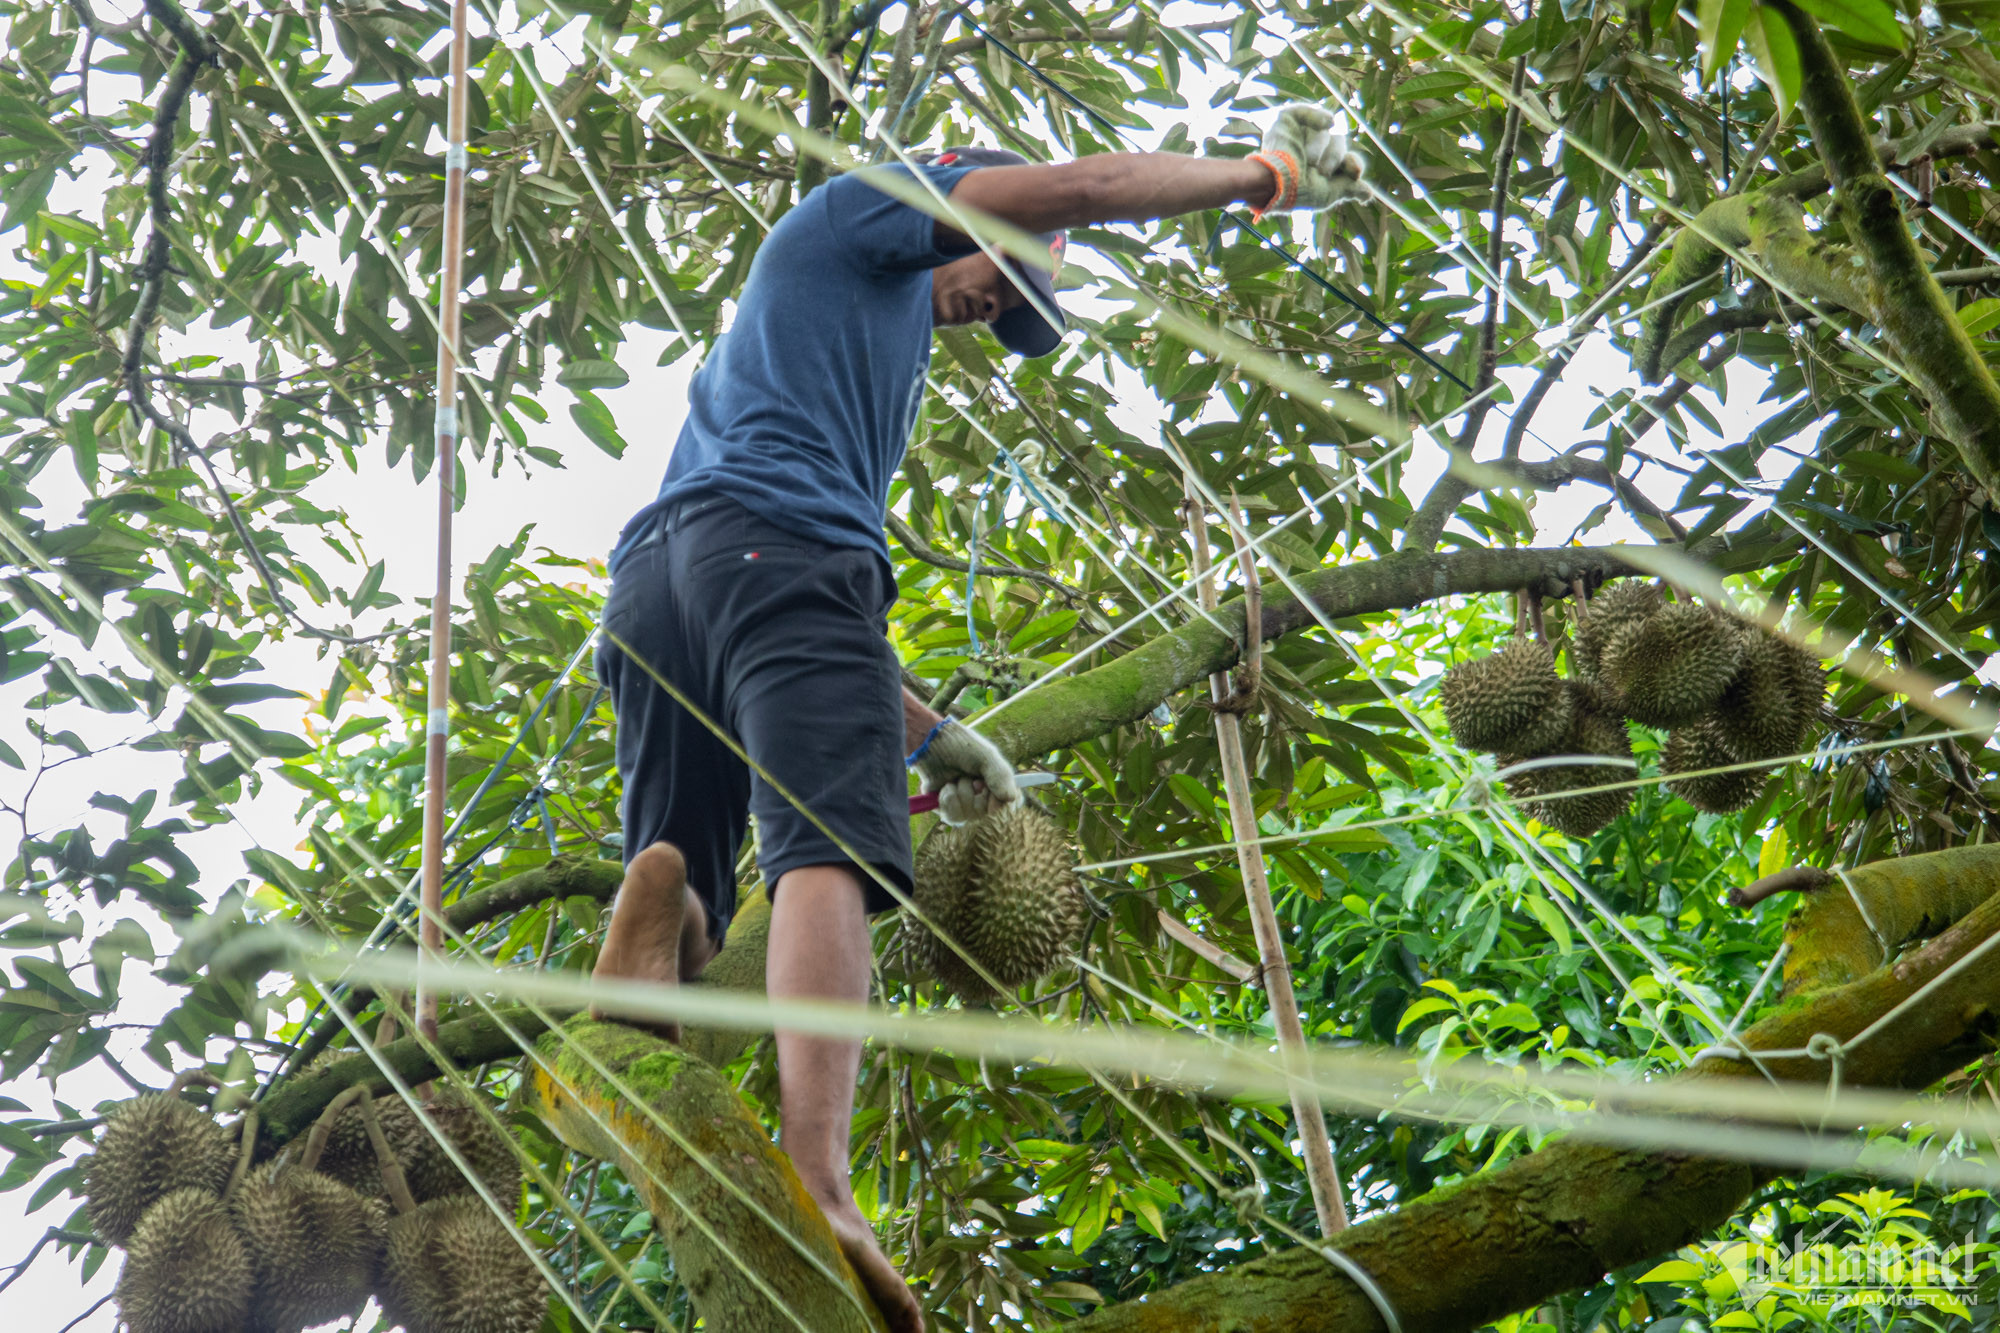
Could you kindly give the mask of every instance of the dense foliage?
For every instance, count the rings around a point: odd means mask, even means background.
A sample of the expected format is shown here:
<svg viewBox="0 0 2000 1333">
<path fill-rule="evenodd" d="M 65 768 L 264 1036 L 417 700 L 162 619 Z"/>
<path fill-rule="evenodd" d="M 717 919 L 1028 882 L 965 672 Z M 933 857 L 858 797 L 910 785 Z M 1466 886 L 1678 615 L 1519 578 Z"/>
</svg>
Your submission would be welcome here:
<svg viewBox="0 0 2000 1333">
<path fill-rule="evenodd" d="M 645 371 L 620 353 L 634 329 L 677 330 L 666 359 L 695 358 L 723 326 L 762 229 L 887 122 L 913 146 L 978 140 L 1051 160 L 1126 147 L 1117 130 L 1178 150 L 1242 154 L 1273 104 L 1340 97 L 1365 115 L 1381 201 L 1315 220 L 1206 215 L 1078 233 L 1064 285 L 1100 295 L 1052 361 L 1009 365 L 981 334 L 940 335 L 933 395 L 894 495 L 898 647 L 913 678 L 965 709 L 1005 700 L 1084 652 L 1088 668 L 1199 614 L 1166 592 L 1191 576 L 1181 457 L 1214 493 L 1240 495 L 1272 578 L 1413 551 L 1566 546 L 1626 513 L 1824 636 L 1821 656 L 1873 649 L 1965 696 L 1992 646 L 1995 458 L 1898 372 L 1911 352 L 1876 309 L 1843 309 L 1778 264 L 1781 236 L 1745 233 L 1724 267 L 1694 272 L 1679 224 L 1733 188 L 1801 199 L 1820 245 L 1838 247 L 1820 146 L 1792 106 L 1805 60 L 1774 5 L 1469 4 L 1101 5 L 787 4 L 858 82 L 846 103 L 758 4 L 588 2 L 475 11 L 463 466 L 562 477 L 552 415 L 615 455 L 633 432 L 600 394 Z M 283 919 L 360 941 L 415 867 L 426 680 L 421 606 L 398 600 L 314 483 L 369 456 L 430 476 L 446 9 L 435 3 L 106 7 L 0 2 L 0 225 L 13 259 L 0 291 L 1 676 L 19 705 L 0 744 L 21 836 L 5 870 L 11 951 L 0 1021 L 4 1077 L 58 1077 L 108 1056 L 123 967 L 150 967 L 177 992 L 145 1048 L 164 1070 L 207 1066 L 236 1105 L 280 1072 L 303 1018 L 342 1045 L 307 983 L 261 986 L 205 963 L 240 925 Z M 1515 632 L 1508 600 L 1426 597 L 1274 641 L 1246 727 L 1266 834 L 1273 877 L 1309 1031 L 1317 1040 L 1636 1075 L 1676 1066 L 1752 995 L 1787 903 L 1732 909 L 1723 891 L 1793 861 L 1834 866 L 1983 839 L 1995 823 L 1996 755 L 1902 695 L 1837 676 L 1816 758 L 1789 765 L 1743 815 L 1700 815 L 1656 785 L 1588 841 L 1529 828 L 1554 862 L 1525 857 L 1477 798 L 1491 761 L 1434 745 L 1437 674 Z M 1106 1087 L 1083 1071 L 873 1050 L 858 1099 L 856 1193 L 946 1326 L 1035 1327 L 1287 1244 L 1267 1219 L 1312 1229 L 1287 1106 Z M 1270 1033 L 1263 992 L 1164 935 L 1162 910 L 1240 960 L 1257 959 L 1235 862 L 1227 841 L 1211 711 L 1189 691 L 1142 718 L 1047 757 L 1097 899 L 1085 959 L 1027 998 L 1048 1021 Z M 456 597 L 452 772 L 459 890 L 567 856 L 618 856 L 610 719 L 578 655 L 604 591 L 597 551 L 531 554 L 528 533 L 476 566 Z M 1991 364 L 2000 314 L 2000 72 L 1990 5 L 1814 4 L 1862 109 L 1925 204 L 1910 224 L 1976 352 Z M 1819 1177 L 1773 1182 L 1733 1239 L 1769 1241 L 1832 1219 L 1847 1238 L 1990 1235 L 1991 1201 Z M 1388 1208 L 1533 1147 L 1524 1133 L 1334 1116 L 1337 1156 L 1358 1212 Z M 1519 466 L 1493 489 L 1408 484 L 1410 456 L 1327 398 L 1279 390 L 1174 315 L 1263 347 L 1469 453 Z M 1739 1327 L 1714 1252 L 1627 1274 L 1514 1321 L 1581 1330 L 1678 1313 Z M 516 1117 L 522 1140 L 659 1306 L 686 1309 L 629 1184 Z M 497 964 L 589 967 L 599 907 L 577 896 L 525 908 L 470 941 Z M 0 1126 L 9 1187 L 62 1214 L 94 1108 L 64 1106 L 57 1132 L 24 1115 Z M 520 1213 L 584 1307 L 633 1328 L 651 1316 L 538 1186 Z M 285 784 L 297 790 L 298 846 L 250 848 L 238 883 L 202 882 L 183 842 Z M 70 761 L 90 766 L 94 811 L 29 812 L 33 778 Z M 1665 316 L 1664 388 L 1578 382 L 1657 333 Z M 1533 413 L 1592 392 L 1591 441 L 1542 440 Z M 1604 491 L 1579 528 L 1538 518 L 1537 493 L 1571 483 Z M 905 969 L 882 924 L 882 999 L 943 1004 Z M 122 746 L 180 756 L 184 772 L 158 789 L 126 779 Z M 1552 864 L 1588 883 L 1665 970 L 1593 915 Z M 749 1097 L 775 1094 L 762 1048 L 737 1068 Z M 321 651 L 313 678 L 264 664 L 305 642 Z M 1758 1328 L 1826 1317 L 1775 1295 Z M 88 497 L 74 514 L 43 501 L 75 475 Z M 165 920 L 185 943 L 157 958 L 146 924 Z M 101 1264 L 73 1218 L 60 1251 Z M 1641 772 L 1655 772 L 1659 736 L 1639 732 Z M 61 181 L 108 182 L 88 208 Z"/>
</svg>

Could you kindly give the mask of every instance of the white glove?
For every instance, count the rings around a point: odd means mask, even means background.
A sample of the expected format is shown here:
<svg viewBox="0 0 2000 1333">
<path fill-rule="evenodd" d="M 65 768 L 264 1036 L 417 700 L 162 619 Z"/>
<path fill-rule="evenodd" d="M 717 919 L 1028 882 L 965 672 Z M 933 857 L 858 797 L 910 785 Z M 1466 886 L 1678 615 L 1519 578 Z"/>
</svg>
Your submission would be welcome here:
<svg viewBox="0 0 2000 1333">
<path fill-rule="evenodd" d="M 989 739 L 949 718 L 935 729 L 916 764 L 925 792 L 938 794 L 940 815 L 948 824 L 962 825 L 1020 799 L 1012 762 Z"/>
<path fill-rule="evenodd" d="M 1346 135 L 1334 131 L 1336 115 L 1323 106 L 1301 103 L 1280 107 L 1258 151 L 1249 156 L 1272 172 L 1278 185 L 1270 201 L 1253 213 L 1259 219 L 1267 212 L 1296 209 L 1319 211 L 1351 199 L 1368 198 L 1371 192 L 1364 180 L 1366 160 L 1348 150 Z"/>
</svg>

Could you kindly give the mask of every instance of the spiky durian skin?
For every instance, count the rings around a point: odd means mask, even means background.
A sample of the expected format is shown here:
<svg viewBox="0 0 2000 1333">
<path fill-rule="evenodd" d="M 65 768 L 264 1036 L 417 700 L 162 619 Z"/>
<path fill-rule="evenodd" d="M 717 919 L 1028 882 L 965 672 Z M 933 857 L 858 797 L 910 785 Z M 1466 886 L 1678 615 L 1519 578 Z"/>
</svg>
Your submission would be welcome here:
<svg viewBox="0 0 2000 1333">
<path fill-rule="evenodd" d="M 520 1159 L 460 1090 L 444 1091 L 424 1112 L 442 1130 L 495 1198 L 506 1204 L 518 1199 L 521 1186 Z M 471 1186 L 428 1129 L 413 1116 L 404 1121 L 406 1141 L 394 1144 L 413 1197 L 419 1202 L 471 1191 Z"/>
<path fill-rule="evenodd" d="M 961 940 L 1003 986 L 1023 986 L 1050 972 L 1069 956 L 1082 927 L 1086 908 L 1075 874 L 1075 858 L 1061 829 L 1049 815 L 1017 803 L 969 825 L 973 843 L 971 891 L 957 914 L 963 925 Z"/>
<path fill-rule="evenodd" d="M 1052 818 L 1018 803 L 960 828 L 939 826 L 917 855 L 915 903 L 925 917 L 934 922 L 1003 986 L 1022 986 L 1048 973 L 1067 957 L 1081 929 L 1086 909 L 1068 842 Z M 990 1002 L 995 992 L 963 956 L 914 918 L 904 926 L 914 962 L 953 993 L 970 1003 Z"/>
<path fill-rule="evenodd" d="M 1743 665 L 1716 704 L 1713 714 L 1715 738 L 1736 761 L 1755 761 L 1795 753 L 1806 740 L 1825 693 L 1825 673 L 1816 656 L 1759 627 L 1746 627 L 1746 649 Z"/>
<path fill-rule="evenodd" d="M 229 1211 L 247 1250 L 254 1274 L 250 1328 L 257 1333 L 299 1333 L 303 1329 L 357 1314 L 368 1299 L 386 1235 L 387 1213 L 383 1205 L 322 1174 L 290 1163 L 271 1163 L 252 1171 L 229 1200 Z"/>
<path fill-rule="evenodd" d="M 366 1131 L 363 1115 L 357 1106 L 351 1105 L 340 1112 L 329 1127 L 326 1143 L 317 1166 L 319 1172 L 371 1199 L 387 1197 L 380 1173 L 380 1162 Z M 406 1105 L 394 1098 L 376 1098 L 373 1105 L 392 1146 L 396 1142 L 394 1125 L 400 1119 L 407 1119 L 412 1115 Z"/>
<path fill-rule="evenodd" d="M 904 918 L 902 931 L 912 968 L 918 974 L 934 978 L 949 991 L 972 1003 L 988 1002 L 996 995 L 957 951 L 944 943 L 926 922 L 935 924 L 957 941 L 962 928 L 957 913 L 971 876 L 972 840 L 966 828 L 950 826 L 940 821 L 917 849 L 914 864 L 912 900 L 917 910 Z"/>
<path fill-rule="evenodd" d="M 1699 771 L 1739 763 L 1723 742 L 1713 721 L 1706 720 L 1671 732 L 1661 755 L 1662 771 L 1669 774 L 1693 774 L 1668 781 L 1667 788 L 1700 810 L 1718 814 L 1734 813 L 1754 803 L 1763 790 L 1772 770 L 1768 767 L 1709 773 Z"/>
<path fill-rule="evenodd" d="M 538 1333 L 547 1305 L 540 1274 L 491 1211 L 476 1196 L 458 1195 L 432 1201 L 390 1222 L 377 1288 L 382 1308 L 391 1323 L 402 1325 L 410 1333 Z"/>
<path fill-rule="evenodd" d="M 1601 676 L 1603 650 L 1618 632 L 1651 616 L 1664 606 L 1659 586 L 1644 579 L 1622 579 L 1607 584 L 1587 602 L 1577 620 L 1578 627 L 1573 638 L 1574 667 L 1587 675 Z"/>
<path fill-rule="evenodd" d="M 242 1333 L 248 1323 L 254 1272 L 247 1252 L 220 1197 L 209 1190 L 191 1187 L 174 1190 L 153 1203 L 131 1234 L 116 1293 L 119 1309 L 131 1333 Z"/>
<path fill-rule="evenodd" d="M 469 1192 L 473 1189 L 446 1153 L 426 1120 L 401 1099 L 379 1098 L 374 1104 L 385 1138 L 418 1202 Z M 457 1090 L 446 1090 L 424 1113 L 453 1143 L 496 1198 L 505 1201 L 518 1196 L 521 1179 L 517 1157 Z M 369 1139 L 358 1107 L 349 1107 L 334 1120 L 318 1170 L 368 1197 L 379 1198 L 385 1195 L 377 1156 Z"/>
<path fill-rule="evenodd" d="M 1572 837 L 1586 837 L 1605 827 L 1629 806 L 1633 797 L 1630 786 L 1576 796 L 1557 796 L 1578 789 L 1628 783 L 1633 773 L 1623 766 L 1578 764 L 1534 769 L 1510 776 L 1504 781 L 1509 792 L 1533 818 Z M 1616 696 L 1600 683 L 1585 679 L 1564 682 L 1571 697 L 1571 725 L 1562 740 L 1545 753 L 1551 754 L 1600 755 L 1631 758 L 1631 740 L 1618 710 Z M 1502 756 L 1502 766 L 1521 761 L 1520 756 Z"/>
<path fill-rule="evenodd" d="M 85 1163 L 87 1207 L 94 1232 L 107 1243 L 122 1244 L 131 1237 L 148 1207 L 172 1191 L 192 1187 L 218 1196 L 227 1184 L 236 1156 L 236 1145 L 228 1133 L 203 1110 L 171 1094 L 148 1094 L 123 1104 L 110 1113 L 98 1148 Z"/>
<path fill-rule="evenodd" d="M 1619 692 L 1627 716 L 1644 724 L 1665 730 L 1688 725 L 1709 714 L 1743 663 L 1746 637 L 1738 624 L 1699 604 L 1681 601 L 1621 629 L 1603 649 L 1603 676 Z"/>
<path fill-rule="evenodd" d="M 1452 734 L 1465 748 L 1496 752 L 1539 753 L 1566 734 L 1569 698 L 1554 670 L 1553 650 L 1545 643 L 1516 638 L 1488 657 L 1469 661 L 1449 670 L 1439 684 L 1439 696 Z"/>
</svg>

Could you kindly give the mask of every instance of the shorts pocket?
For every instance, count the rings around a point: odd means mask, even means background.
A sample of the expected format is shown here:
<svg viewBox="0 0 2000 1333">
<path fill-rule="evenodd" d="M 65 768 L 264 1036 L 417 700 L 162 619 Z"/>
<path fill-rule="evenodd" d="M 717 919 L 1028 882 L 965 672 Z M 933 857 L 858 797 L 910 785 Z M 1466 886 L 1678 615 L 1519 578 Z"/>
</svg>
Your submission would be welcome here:
<svg viewBox="0 0 2000 1333">
<path fill-rule="evenodd" d="M 694 555 L 687 567 L 691 575 L 710 577 L 725 573 L 730 568 L 753 568 L 766 562 L 803 562 L 821 559 L 826 553 L 823 548 L 795 541 L 764 541 L 745 536 L 733 537 L 713 548 Z"/>
</svg>

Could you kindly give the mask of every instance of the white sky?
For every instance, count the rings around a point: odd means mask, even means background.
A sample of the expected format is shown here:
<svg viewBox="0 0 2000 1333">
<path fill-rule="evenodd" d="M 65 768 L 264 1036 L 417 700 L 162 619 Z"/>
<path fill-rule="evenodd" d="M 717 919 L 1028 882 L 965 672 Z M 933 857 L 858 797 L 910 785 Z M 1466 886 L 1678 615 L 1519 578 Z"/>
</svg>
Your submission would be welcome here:
<svg viewBox="0 0 2000 1333">
<path fill-rule="evenodd" d="M 653 493 L 684 411 L 685 365 L 661 371 L 654 364 L 667 338 L 640 328 L 618 355 L 632 382 L 603 394 L 630 446 L 623 460 L 612 460 L 587 442 L 563 413 L 564 390 L 549 392 L 550 422 L 530 429 L 533 442 L 558 449 L 565 468 L 510 469 L 498 479 L 473 469 L 456 526 L 454 566 L 461 574 L 529 522 L 536 526 L 532 545 L 571 555 L 602 555 L 630 512 Z M 386 589 L 407 599 L 430 595 L 435 491 L 368 454 L 357 474 L 331 473 L 307 493 L 311 503 L 345 512 L 371 559 L 387 559 Z M 89 822 L 100 842 L 122 831 L 122 819 L 90 810 L 86 801 L 109 781 L 131 791 L 170 785 L 181 773 L 177 757 L 127 751 L 115 769 L 83 761 L 46 774 L 35 793 L 31 819 L 38 832 Z M 278 782 L 240 806 L 241 823 L 179 840 L 202 868 L 204 892 L 217 893 L 245 873 L 240 853 L 257 843 L 286 853 L 297 844 L 294 789 Z M 1537 419 L 1536 434 L 1561 446 L 1586 437 L 1582 424 L 1603 393 L 1635 383 L 1624 356 L 1599 337 L 1587 345 Z M 114 1259 L 85 1288 L 51 1253 L 5 1293 L 7 1311 L 30 1328 L 56 1329 L 110 1289 L 118 1265 Z M 294 639 L 259 652 L 268 677 L 317 696 L 331 671 L 309 641 Z M 0 1195 L 0 1265 L 22 1255 L 46 1226 L 62 1223 L 62 1205 L 25 1215 L 30 1190 Z M 1544 541 L 1562 541 L 1577 521 L 1606 497 L 1595 489 L 1572 487 L 1535 501 Z M 53 525 L 73 521 L 86 492 L 58 463 L 34 481 L 43 519 Z M 37 677 L 0 688 L 0 734 L 33 768 L 37 748 L 25 730 L 22 703 L 40 688 Z M 72 707 L 60 710 L 60 722 L 96 745 L 141 734 L 145 724 Z M 84 1108 L 127 1091 L 101 1064 L 93 1063 L 61 1080 L 62 1099 Z M 1120 375 L 1121 424 L 1142 438 L 1152 438 L 1158 417 L 1136 376 Z M 59 184 L 50 207 L 93 215 L 107 177 L 101 167 L 76 182 Z M 170 993 L 136 968 L 126 969 L 127 1020 L 157 1014 Z M 240 336 L 197 331 L 167 340 L 174 352 L 243 356 Z M 1440 450 L 1420 444 L 1405 467 L 1409 494 L 1420 496 L 1444 465 Z M 1187 87 L 1194 139 L 1219 130 L 1226 113 L 1205 109 L 1209 85 Z M 144 1033 L 127 1032 L 112 1047 L 137 1075 L 163 1084 L 167 1076 L 137 1051 Z M 263 725 L 290 730 L 300 725 L 301 704 L 276 701 L 257 710 Z M 1656 501 L 1671 501 L 1680 479 L 1654 467 L 1642 474 L 1641 485 Z M 4 1091 L 43 1112 L 52 1098 L 46 1084 L 23 1078 Z M 1642 534 L 1619 514 L 1592 541 L 1645 540 Z M 1731 380 L 1733 402 L 1749 407 L 1762 387 L 1748 376 Z M 0 796 L 19 804 L 23 774 L 0 767 Z M 105 661 L 137 669 L 108 634 L 97 645 Z M 77 1327 L 85 1333 L 105 1333 L 116 1321 L 109 1306 Z M 1411 202 L 1379 162 L 1370 178 Z M 332 577 L 340 560 L 302 551 L 308 561 Z M 1072 307 L 1094 314 L 1109 313 L 1109 303 L 1070 300 Z M 1498 411 L 1489 422 L 1488 453 L 1506 423 Z M 92 92 L 101 99 L 114 91 L 107 76 L 98 74 Z M 1722 416 L 1733 431 L 1750 419 L 1741 409 Z M 559 79 L 562 70 L 543 48 L 545 75 Z M 0 275 L 19 271 L 10 254 L 0 254 Z M 1507 372 L 1519 393 L 1533 372 Z M 1648 447 L 1673 458 L 1656 433 Z M 11 856 L 16 828 L 0 834 Z M 1547 456 L 1531 442 L 1527 457 Z"/>
</svg>

